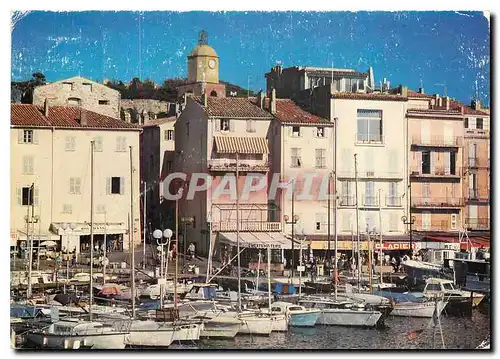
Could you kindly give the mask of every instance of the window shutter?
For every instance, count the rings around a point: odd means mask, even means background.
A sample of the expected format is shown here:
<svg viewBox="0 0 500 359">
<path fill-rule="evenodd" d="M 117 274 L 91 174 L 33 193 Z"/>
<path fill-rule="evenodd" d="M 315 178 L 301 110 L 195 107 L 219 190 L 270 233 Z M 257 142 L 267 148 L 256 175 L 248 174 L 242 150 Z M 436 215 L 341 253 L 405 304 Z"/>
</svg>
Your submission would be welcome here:
<svg viewBox="0 0 500 359">
<path fill-rule="evenodd" d="M 120 151 L 121 141 L 121 137 L 117 137 L 116 140 L 116 151 Z"/>
<path fill-rule="evenodd" d="M 446 175 L 450 175 L 450 152 L 444 152 L 443 160 L 444 162 L 444 174 Z"/>
<path fill-rule="evenodd" d="M 124 194 L 125 178 L 126 177 L 120 177 L 120 194 Z"/>
<path fill-rule="evenodd" d="M 214 124 L 215 125 L 214 132 L 220 132 L 220 125 L 221 127 L 220 119 L 215 119 Z"/>
<path fill-rule="evenodd" d="M 38 205 L 39 203 L 39 191 L 38 187 L 35 187 L 34 190 L 34 196 L 33 201 L 34 205 Z"/>
<path fill-rule="evenodd" d="M 27 164 L 28 166 L 27 159 L 28 161 L 28 156 L 23 156 L 22 161 L 23 168 L 23 172 L 21 173 L 26 174 L 28 173 L 28 169 Z"/>
<path fill-rule="evenodd" d="M 24 131 L 23 129 L 19 129 L 18 132 L 18 143 L 23 143 L 24 135 Z"/>
<path fill-rule="evenodd" d="M 32 135 L 32 143 L 34 144 L 38 144 L 38 132 L 37 130 L 33 130 Z"/>
<path fill-rule="evenodd" d="M 293 135 L 293 126 L 288 126 L 289 132 L 289 136 L 292 137 Z"/>
<path fill-rule="evenodd" d="M 22 188 L 18 188 L 17 191 L 17 197 L 18 205 L 22 205 Z"/>
<path fill-rule="evenodd" d="M 235 130 L 235 120 L 229 120 L 229 128 L 230 132 L 234 132 Z"/>
<path fill-rule="evenodd" d="M 75 192 L 76 194 L 80 194 L 81 192 L 81 178 L 75 178 Z"/>
<path fill-rule="evenodd" d="M 329 134 L 330 128 L 324 127 L 323 130 L 324 136 L 325 138 L 329 137 Z"/>
<path fill-rule="evenodd" d="M 106 192 L 108 195 L 111 194 L 111 179 L 112 178 L 108 177 L 106 179 Z"/>
<path fill-rule="evenodd" d="M 435 158 L 437 154 L 436 152 L 432 152 L 432 150 L 429 154 L 430 160 L 430 172 L 431 174 L 435 174 Z"/>
</svg>

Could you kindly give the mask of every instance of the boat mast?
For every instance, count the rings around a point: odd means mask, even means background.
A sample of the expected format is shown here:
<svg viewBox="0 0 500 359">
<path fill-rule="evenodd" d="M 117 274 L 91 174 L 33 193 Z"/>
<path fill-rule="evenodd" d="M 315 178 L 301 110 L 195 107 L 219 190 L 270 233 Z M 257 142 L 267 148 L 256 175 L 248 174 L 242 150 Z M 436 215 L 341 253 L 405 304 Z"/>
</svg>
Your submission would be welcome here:
<svg viewBox="0 0 500 359">
<path fill-rule="evenodd" d="M 236 223 L 236 227 L 237 249 L 237 263 L 238 267 L 237 271 L 238 285 L 238 304 L 240 313 L 242 308 L 241 301 L 241 286 L 240 263 L 240 241 L 239 234 L 240 226 L 239 215 L 240 217 L 239 208 L 239 154 L 236 150 Z"/>
<path fill-rule="evenodd" d="M 147 192 L 147 184 L 145 180 L 144 182 L 143 203 L 143 261 L 143 270 L 147 269 L 146 268 L 146 212 Z"/>
<path fill-rule="evenodd" d="M 130 225 L 129 234 L 131 246 L 131 281 L 132 303 L 132 318 L 135 319 L 135 298 L 136 294 L 135 285 L 135 250 L 133 234 L 134 232 L 134 211 L 133 180 L 133 174 L 134 170 L 133 165 L 133 161 L 132 146 L 129 146 L 130 154 L 130 212 L 131 210 L 130 219 Z"/>
<path fill-rule="evenodd" d="M 105 278 L 106 274 L 106 266 L 107 258 L 106 259 L 107 252 L 106 254 L 107 246 L 106 238 L 107 236 L 107 221 L 106 210 L 104 210 L 104 238 L 103 249 L 104 253 L 103 258 L 103 285 L 105 284 L 106 280 Z"/>
<path fill-rule="evenodd" d="M 334 118 L 334 163 L 333 167 L 334 169 L 333 173 L 334 177 L 334 191 L 335 195 L 334 200 L 334 241 L 335 245 L 334 260 L 334 297 L 337 301 L 337 296 L 338 288 L 337 290 L 338 280 L 338 241 L 337 218 L 338 203 L 337 182 L 337 175 L 336 171 L 337 167 L 337 124 L 338 118 Z M 332 64 L 332 80 L 333 78 L 333 62 Z M 328 198 L 330 198 L 330 189 L 328 192 Z M 329 217 L 330 215 L 330 208 L 329 211 Z M 329 231 L 330 229 L 330 223 L 329 225 Z M 330 179 L 329 182 L 330 185 Z"/>
<path fill-rule="evenodd" d="M 338 260 L 338 241 L 337 220 L 338 200 L 336 188 L 336 173 L 335 175 L 335 186 L 334 209 L 335 210 L 334 215 L 335 232 L 334 233 L 335 253 L 335 257 L 334 261 L 335 265 L 334 274 L 334 296 L 335 300 L 337 300 L 338 284 L 338 266 L 337 268 Z"/>
<path fill-rule="evenodd" d="M 270 245 L 268 245 L 267 252 L 267 269 L 268 289 L 268 299 L 269 311 L 271 314 L 271 279 L 270 274 L 271 256 L 271 252 Z"/>
<path fill-rule="evenodd" d="M 34 224 L 33 225 L 33 230 L 30 238 L 30 223 L 34 223 L 34 187 L 34 183 L 30 186 L 28 200 L 32 203 L 28 206 L 27 223 L 27 232 L 26 234 L 29 245 L 29 262 L 28 277 L 28 281 L 27 298 L 29 299 L 32 295 L 32 276 L 33 254 L 33 240 Z M 30 207 L 31 209 L 31 217 L 30 214 Z"/>
<path fill-rule="evenodd" d="M 357 272 L 357 282 L 358 294 L 360 291 L 360 282 L 361 268 L 360 248 L 359 225 L 359 218 L 358 211 L 359 213 L 358 194 L 358 185 L 357 162 L 357 154 L 354 154 L 355 174 L 355 189 L 356 203 L 355 201 L 356 207 L 356 224 L 357 246 L 357 264 L 356 268 Z"/>
<path fill-rule="evenodd" d="M 379 248 L 379 253 L 380 273 L 380 284 L 382 284 L 383 280 L 383 276 L 382 257 L 383 253 L 382 250 L 383 246 L 382 241 L 382 229 L 381 210 L 381 189 L 379 189 L 379 232 L 380 230 L 379 237 L 380 241 L 379 242 L 380 247 Z"/>
<path fill-rule="evenodd" d="M 174 308 L 177 309 L 178 305 L 177 291 L 178 271 L 179 255 L 180 257 L 179 245 L 178 236 L 179 234 L 178 227 L 179 207 L 178 200 L 176 197 L 175 206 L 175 251 L 176 249 L 175 256 L 175 262 L 174 283 Z M 165 270 L 165 279 L 167 276 L 167 274 Z"/>
<path fill-rule="evenodd" d="M 92 321 L 92 317 L 93 311 L 92 313 L 93 291 L 93 261 L 94 239 L 94 153 L 95 141 L 91 141 L 91 162 L 90 177 L 91 175 L 90 188 L 91 195 L 90 202 L 90 280 L 89 309 L 89 321 Z"/>
</svg>

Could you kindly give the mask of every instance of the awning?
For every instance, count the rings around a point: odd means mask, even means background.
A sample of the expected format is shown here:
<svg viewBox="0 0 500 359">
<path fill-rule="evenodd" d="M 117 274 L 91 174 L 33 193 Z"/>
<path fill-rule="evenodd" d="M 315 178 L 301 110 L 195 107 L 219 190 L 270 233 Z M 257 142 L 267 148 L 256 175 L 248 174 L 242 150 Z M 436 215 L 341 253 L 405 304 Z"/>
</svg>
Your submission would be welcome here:
<svg viewBox="0 0 500 359">
<path fill-rule="evenodd" d="M 72 223 L 70 224 L 58 222 L 53 222 L 50 227 L 50 231 L 58 235 L 76 235 L 74 236 L 90 235 L 90 223 Z M 106 233 L 107 234 L 123 234 L 127 232 L 127 227 L 125 223 L 94 223 L 93 233 L 98 235 Z"/>
<path fill-rule="evenodd" d="M 245 248 L 266 248 L 270 247 L 272 249 L 291 249 L 292 245 L 291 240 L 281 233 L 275 232 L 240 232 L 239 235 L 240 247 Z M 237 241 L 236 234 L 235 232 L 227 232 L 223 233 L 219 233 L 219 241 L 232 245 L 236 245 Z M 297 244 L 297 239 L 295 241 Z"/>
<path fill-rule="evenodd" d="M 382 251 L 402 251 L 410 249 L 410 242 L 383 241 L 382 246 Z M 357 250 L 357 242 L 355 239 L 354 243 L 351 241 L 338 241 L 338 250 Z M 328 250 L 328 241 L 311 241 L 311 248 L 314 250 Z M 368 251 L 368 241 L 364 240 L 360 240 L 360 251 Z M 380 243 L 378 240 L 374 240 L 372 245 L 375 251 L 380 250 Z M 413 249 L 416 250 L 420 249 L 420 244 L 416 242 L 413 242 Z M 330 250 L 335 250 L 335 242 L 330 240 Z"/>
<path fill-rule="evenodd" d="M 258 137 L 236 137 L 216 136 L 215 141 L 216 149 L 217 153 L 230 153 L 253 154 L 265 154 L 269 153 L 268 144 L 266 138 Z"/>
</svg>

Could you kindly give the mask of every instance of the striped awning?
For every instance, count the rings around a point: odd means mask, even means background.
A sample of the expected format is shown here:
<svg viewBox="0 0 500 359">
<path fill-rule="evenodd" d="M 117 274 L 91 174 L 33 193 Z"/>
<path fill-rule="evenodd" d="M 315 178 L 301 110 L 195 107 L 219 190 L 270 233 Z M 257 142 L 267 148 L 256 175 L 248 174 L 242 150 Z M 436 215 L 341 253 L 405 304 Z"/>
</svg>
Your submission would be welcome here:
<svg viewBox="0 0 500 359">
<path fill-rule="evenodd" d="M 269 153 L 268 144 L 266 138 L 258 137 L 236 137 L 216 136 L 215 141 L 216 149 L 217 153 L 229 153 L 252 154 L 265 154 Z"/>
</svg>

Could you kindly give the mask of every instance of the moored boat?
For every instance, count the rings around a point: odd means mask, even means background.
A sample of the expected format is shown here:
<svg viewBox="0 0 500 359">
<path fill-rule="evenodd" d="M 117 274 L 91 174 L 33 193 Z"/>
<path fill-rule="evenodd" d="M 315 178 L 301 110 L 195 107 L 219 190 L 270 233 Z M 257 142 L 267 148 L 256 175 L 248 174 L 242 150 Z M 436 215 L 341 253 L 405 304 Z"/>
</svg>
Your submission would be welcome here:
<svg viewBox="0 0 500 359">
<path fill-rule="evenodd" d="M 288 322 L 290 326 L 295 327 L 311 327 L 315 326 L 321 313 L 321 310 L 307 309 L 304 307 L 299 305 L 295 305 L 291 303 L 278 301 L 272 304 L 271 309 L 274 313 L 285 313 L 289 317 Z"/>
<path fill-rule="evenodd" d="M 436 305 L 434 302 L 430 301 L 428 302 L 401 302 L 396 304 L 391 314 L 392 316 L 413 317 L 417 317 L 432 318 Z M 447 304 L 447 302 L 441 301 L 437 302 L 438 308 L 438 314 L 440 314 Z"/>
</svg>

